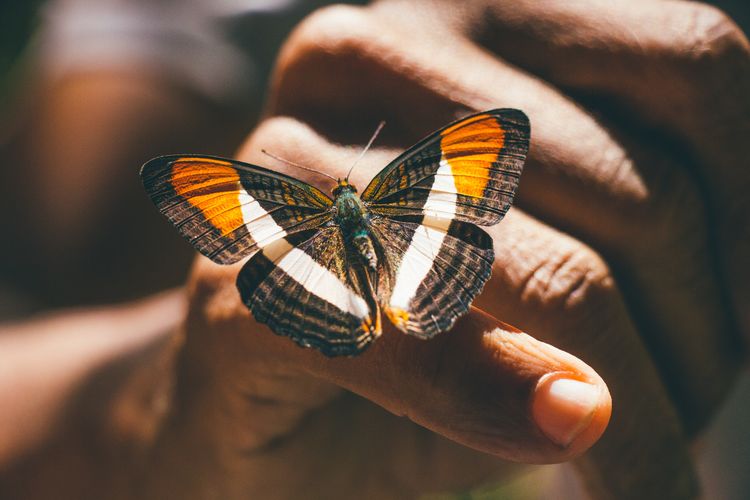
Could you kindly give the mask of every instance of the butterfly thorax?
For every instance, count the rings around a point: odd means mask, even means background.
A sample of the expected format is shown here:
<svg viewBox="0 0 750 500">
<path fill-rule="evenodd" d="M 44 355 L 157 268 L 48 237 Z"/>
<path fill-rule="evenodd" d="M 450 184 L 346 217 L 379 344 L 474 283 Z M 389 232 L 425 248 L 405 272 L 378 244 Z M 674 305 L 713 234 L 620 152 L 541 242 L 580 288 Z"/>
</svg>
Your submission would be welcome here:
<svg viewBox="0 0 750 500">
<path fill-rule="evenodd" d="M 358 195 L 355 187 L 344 180 L 332 191 L 335 197 L 334 204 L 334 222 L 340 227 L 345 242 L 353 248 L 365 265 L 373 270 L 377 270 L 377 259 L 373 243 L 370 237 L 369 216 L 367 209 Z"/>
</svg>

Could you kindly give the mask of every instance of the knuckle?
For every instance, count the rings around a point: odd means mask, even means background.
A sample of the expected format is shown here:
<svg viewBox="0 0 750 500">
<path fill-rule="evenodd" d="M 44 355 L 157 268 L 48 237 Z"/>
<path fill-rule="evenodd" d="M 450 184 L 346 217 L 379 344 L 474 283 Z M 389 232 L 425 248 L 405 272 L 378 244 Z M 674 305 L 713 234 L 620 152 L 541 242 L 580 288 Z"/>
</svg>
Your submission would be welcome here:
<svg viewBox="0 0 750 500">
<path fill-rule="evenodd" d="M 680 48 L 682 55 L 692 62 L 701 62 L 710 64 L 721 63 L 734 59 L 741 54 L 747 57 L 748 53 L 748 43 L 742 31 L 730 17 L 718 8 L 703 4 L 696 4 L 689 7 L 691 9 L 687 18 L 688 27 L 684 31 L 684 36 Z"/>
<path fill-rule="evenodd" d="M 292 34 L 282 49 L 276 63 L 269 96 L 269 108 L 276 113 L 289 114 L 315 120 L 319 126 L 335 126 L 336 118 L 345 113 L 351 117 L 352 106 L 367 104 L 362 98 L 362 88 L 372 87 L 373 82 L 382 82 L 388 65 L 384 60 L 398 48 L 385 32 L 389 31 L 363 7 L 333 6 L 319 10 L 304 20 Z"/>
<path fill-rule="evenodd" d="M 319 9 L 306 18 L 296 27 L 283 48 L 280 59 L 280 64 L 301 55 L 311 52 L 323 52 L 332 53 L 339 52 L 346 47 L 357 49 L 364 47 L 363 38 L 369 38 L 373 30 L 371 18 L 366 13 L 363 7 L 340 5 L 335 5 Z"/>
<path fill-rule="evenodd" d="M 611 272 L 604 260 L 592 250 L 577 241 L 575 245 L 548 263 L 548 278 L 544 280 L 541 295 L 548 317 L 557 318 L 556 323 L 550 327 L 557 331 L 561 347 L 576 342 L 572 339 L 583 331 L 591 343 L 606 342 L 609 335 L 607 329 L 599 327 L 603 323 L 607 323 L 617 317 L 622 303 Z"/>
<path fill-rule="evenodd" d="M 553 253 L 543 260 L 526 279 L 521 292 L 522 300 L 540 303 L 545 310 L 557 312 L 556 316 L 562 316 L 577 320 L 583 315 L 589 316 L 592 310 L 597 310 L 616 299 L 615 284 L 608 266 L 600 256 L 583 244 L 576 241 L 569 240 L 558 242 L 554 247 Z"/>
<path fill-rule="evenodd" d="M 741 102 L 745 95 L 750 68 L 750 43 L 735 22 L 718 8 L 704 4 L 683 2 L 677 9 L 671 10 L 667 25 L 670 29 L 661 36 L 660 48 L 653 52 L 658 69 L 655 75 L 662 83 L 667 80 L 671 89 L 668 102 L 671 108 L 669 112 L 682 115 L 680 126 L 692 130 L 691 134 L 725 133 L 728 121 L 733 121 L 740 109 L 734 102 Z"/>
</svg>

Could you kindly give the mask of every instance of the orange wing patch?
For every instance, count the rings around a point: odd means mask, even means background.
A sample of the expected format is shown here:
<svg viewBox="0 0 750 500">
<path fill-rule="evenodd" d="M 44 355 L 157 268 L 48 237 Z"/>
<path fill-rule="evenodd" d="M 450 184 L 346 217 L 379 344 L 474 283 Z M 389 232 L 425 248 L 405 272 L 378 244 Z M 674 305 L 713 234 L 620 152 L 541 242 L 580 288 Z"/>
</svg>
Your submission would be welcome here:
<svg viewBox="0 0 750 500">
<path fill-rule="evenodd" d="M 171 170 L 171 183 L 176 193 L 202 212 L 205 219 L 218 229 L 222 236 L 226 236 L 245 224 L 239 200 L 240 179 L 236 170 L 230 167 L 231 163 L 211 159 L 186 157 L 173 163 Z M 202 168 L 196 169 L 196 163 L 200 164 Z"/>
<path fill-rule="evenodd" d="M 489 170 L 497 158 L 504 145 L 505 132 L 496 118 L 490 115 L 482 114 L 476 116 L 468 123 L 464 121 L 446 129 L 441 134 L 441 151 L 451 167 L 457 192 L 463 195 L 479 198 L 483 197 L 484 191 L 491 176 Z"/>
</svg>

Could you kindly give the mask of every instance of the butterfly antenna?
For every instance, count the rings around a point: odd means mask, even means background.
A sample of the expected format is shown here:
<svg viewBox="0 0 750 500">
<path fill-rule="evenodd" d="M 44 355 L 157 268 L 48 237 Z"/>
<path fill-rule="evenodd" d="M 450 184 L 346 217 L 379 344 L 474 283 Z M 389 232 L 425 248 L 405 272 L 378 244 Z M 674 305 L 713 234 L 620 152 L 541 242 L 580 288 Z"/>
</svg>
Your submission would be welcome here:
<svg viewBox="0 0 750 500">
<path fill-rule="evenodd" d="M 349 170 L 345 178 L 348 181 L 350 175 L 356 165 L 360 161 L 371 146 L 377 137 L 384 126 L 386 121 L 381 121 L 367 144 L 362 151 L 359 156 L 352 165 Z"/>
<path fill-rule="evenodd" d="M 322 175 L 329 178 L 338 183 L 338 179 L 324 172 L 313 169 L 309 167 L 304 166 L 291 161 L 280 157 L 268 152 L 264 149 L 260 149 L 262 153 L 274 159 L 282 162 L 290 166 L 291 166 L 308 171 Z"/>
</svg>

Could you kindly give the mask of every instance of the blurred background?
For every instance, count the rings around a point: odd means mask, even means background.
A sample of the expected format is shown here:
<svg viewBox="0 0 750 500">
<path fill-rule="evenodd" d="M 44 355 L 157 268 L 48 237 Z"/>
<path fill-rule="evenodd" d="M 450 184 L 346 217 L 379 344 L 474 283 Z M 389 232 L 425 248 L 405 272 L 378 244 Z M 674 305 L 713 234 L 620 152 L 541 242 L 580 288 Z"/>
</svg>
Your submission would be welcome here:
<svg viewBox="0 0 750 500">
<path fill-rule="evenodd" d="M 217 1 L 5 0 L 0 5 L 0 214 L 0 322 L 20 322 L 48 311 L 124 302 L 182 285 L 194 253 L 156 212 L 143 193 L 137 171 L 147 159 L 163 154 L 189 151 L 230 157 L 261 116 L 267 79 L 279 46 L 295 24 L 324 1 Z M 750 499 L 750 379 L 746 374 L 699 444 L 700 468 L 708 498 Z M 545 467 L 502 490 L 492 488 L 467 494 L 467 498 L 538 498 L 544 490 L 573 495 L 576 488 L 557 467 Z M 750 4 L 745 0 L 715 2 L 748 32 L 750 28 Z M 20 469 L 17 462 L 0 453 L 0 481 L 11 481 Z"/>
</svg>

